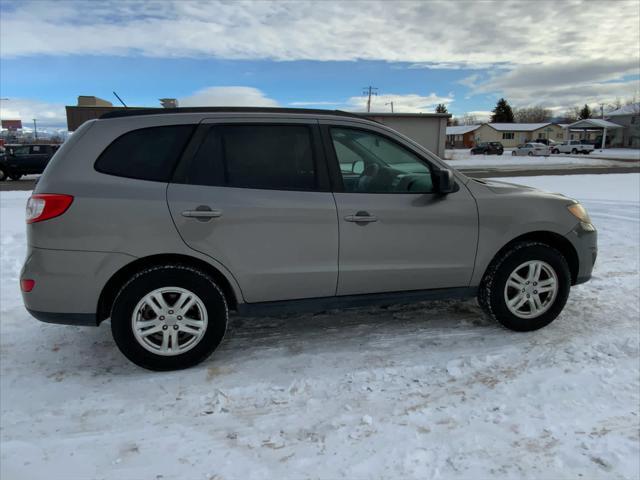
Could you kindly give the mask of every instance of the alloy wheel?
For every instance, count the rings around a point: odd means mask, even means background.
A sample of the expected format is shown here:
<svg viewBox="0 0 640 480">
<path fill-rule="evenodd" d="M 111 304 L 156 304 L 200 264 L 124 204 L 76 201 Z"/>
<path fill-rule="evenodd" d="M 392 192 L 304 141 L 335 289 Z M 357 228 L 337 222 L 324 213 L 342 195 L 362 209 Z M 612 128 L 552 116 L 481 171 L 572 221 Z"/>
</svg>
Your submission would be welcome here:
<svg viewBox="0 0 640 480">
<path fill-rule="evenodd" d="M 557 275 L 553 268 L 547 263 L 539 260 L 534 260 L 523 263 L 514 270 L 507 279 L 504 291 L 504 300 L 509 311 L 518 318 L 529 319 L 538 317 L 546 312 L 553 304 L 558 292 L 559 283 Z"/>
<path fill-rule="evenodd" d="M 202 339 L 207 329 L 208 318 L 206 309 L 203 302 L 197 295 L 190 291 L 179 287 L 164 287 L 152 291 L 143 297 L 134 309 L 131 320 L 135 338 L 142 347 L 149 351 L 158 355 L 171 356 L 182 354 L 194 348 Z"/>
</svg>

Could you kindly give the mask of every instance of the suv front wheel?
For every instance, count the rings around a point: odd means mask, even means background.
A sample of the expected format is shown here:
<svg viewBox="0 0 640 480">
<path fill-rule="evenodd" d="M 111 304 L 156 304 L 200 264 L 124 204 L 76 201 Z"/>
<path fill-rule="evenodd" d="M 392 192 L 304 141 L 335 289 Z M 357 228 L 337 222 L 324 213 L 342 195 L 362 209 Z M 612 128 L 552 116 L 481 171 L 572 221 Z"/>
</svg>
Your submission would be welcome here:
<svg viewBox="0 0 640 480">
<path fill-rule="evenodd" d="M 480 286 L 478 297 L 479 303 L 486 313 L 507 328 L 517 331 L 530 331 L 539 329 L 549 324 L 559 315 L 567 301 L 571 283 L 571 277 L 568 264 L 564 256 L 556 249 L 543 243 L 535 242 L 522 242 L 514 245 L 494 260 L 488 269 Z"/>
<path fill-rule="evenodd" d="M 151 370 L 173 370 L 185 368 L 198 364 L 209 356 L 221 342 L 226 330 L 228 315 L 227 304 L 223 293 L 213 280 L 202 271 L 185 265 L 166 265 L 150 267 L 134 275 L 121 289 L 114 302 L 111 318 L 112 333 L 117 346 L 127 358 L 138 365 Z"/>
</svg>

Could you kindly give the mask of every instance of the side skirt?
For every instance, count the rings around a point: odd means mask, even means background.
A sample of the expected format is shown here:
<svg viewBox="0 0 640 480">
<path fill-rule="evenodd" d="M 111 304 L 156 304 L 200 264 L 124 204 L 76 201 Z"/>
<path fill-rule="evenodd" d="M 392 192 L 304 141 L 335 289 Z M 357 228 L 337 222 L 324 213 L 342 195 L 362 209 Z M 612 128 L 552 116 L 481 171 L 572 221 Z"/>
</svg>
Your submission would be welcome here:
<svg viewBox="0 0 640 480">
<path fill-rule="evenodd" d="M 251 303 L 242 303 L 237 306 L 238 314 L 242 316 L 267 316 L 296 313 L 305 313 L 336 309 L 366 307 L 378 305 L 410 303 L 425 301 L 430 301 L 454 299 L 465 299 L 475 297 L 477 293 L 477 287 L 451 288 L 397 292 L 324 297 L 307 299 Z"/>
</svg>

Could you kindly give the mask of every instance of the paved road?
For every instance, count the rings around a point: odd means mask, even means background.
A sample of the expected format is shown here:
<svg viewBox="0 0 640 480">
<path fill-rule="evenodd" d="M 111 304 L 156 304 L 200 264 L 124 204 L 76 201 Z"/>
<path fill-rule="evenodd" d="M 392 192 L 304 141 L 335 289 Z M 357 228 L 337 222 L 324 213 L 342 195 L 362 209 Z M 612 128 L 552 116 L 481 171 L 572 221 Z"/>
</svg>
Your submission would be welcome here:
<svg viewBox="0 0 640 480">
<path fill-rule="evenodd" d="M 4 181 L 0 182 L 0 191 L 16 191 L 33 190 L 35 183 L 35 179 L 24 179 L 24 178 L 17 181 L 9 180 Z"/>
<path fill-rule="evenodd" d="M 510 168 L 500 167 L 476 167 L 460 168 L 459 170 L 469 176 L 478 178 L 499 177 L 535 176 L 550 175 L 567 175 L 590 174 L 629 173 L 636 173 L 640 172 L 640 163 L 635 162 L 635 165 L 619 166 L 554 166 L 528 169 L 523 167 L 514 167 Z M 34 187 L 36 179 L 32 178 L 24 178 L 18 181 L 9 180 L 0 182 L 0 191 L 31 191 Z"/>
</svg>

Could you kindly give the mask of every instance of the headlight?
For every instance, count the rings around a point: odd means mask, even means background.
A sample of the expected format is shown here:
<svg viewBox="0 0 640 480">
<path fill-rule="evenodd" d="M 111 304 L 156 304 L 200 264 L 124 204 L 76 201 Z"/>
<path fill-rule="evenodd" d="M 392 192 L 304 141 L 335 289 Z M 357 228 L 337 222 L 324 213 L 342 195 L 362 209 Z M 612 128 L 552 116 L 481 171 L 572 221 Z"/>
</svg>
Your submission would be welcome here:
<svg viewBox="0 0 640 480">
<path fill-rule="evenodd" d="M 567 207 L 570 213 L 576 217 L 581 222 L 590 224 L 591 220 L 585 208 L 579 203 L 575 203 Z"/>
<path fill-rule="evenodd" d="M 579 220 L 581 225 L 584 231 L 590 232 L 594 232 L 596 230 L 594 226 L 591 222 L 591 220 L 585 208 L 579 203 L 577 203 L 567 206 L 569 212 Z"/>
</svg>

